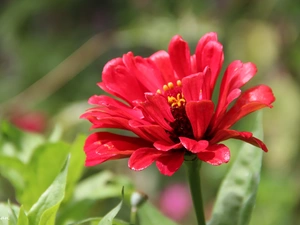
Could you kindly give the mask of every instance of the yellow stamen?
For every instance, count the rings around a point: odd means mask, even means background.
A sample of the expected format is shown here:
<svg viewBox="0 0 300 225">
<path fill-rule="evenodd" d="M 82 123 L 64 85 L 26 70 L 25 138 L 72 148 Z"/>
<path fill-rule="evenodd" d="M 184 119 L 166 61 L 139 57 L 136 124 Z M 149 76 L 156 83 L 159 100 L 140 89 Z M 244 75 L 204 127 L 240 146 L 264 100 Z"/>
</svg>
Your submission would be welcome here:
<svg viewBox="0 0 300 225">
<path fill-rule="evenodd" d="M 172 106 L 170 107 L 176 108 L 180 107 L 186 103 L 186 100 L 185 100 L 183 95 L 180 93 L 178 93 L 176 97 L 176 98 L 173 96 L 168 96 L 168 103 Z"/>
<path fill-rule="evenodd" d="M 176 101 L 176 98 L 172 96 L 168 96 L 168 103 L 171 104 L 175 101 Z"/>
<path fill-rule="evenodd" d="M 174 88 L 174 84 L 171 82 L 169 82 L 168 85 L 169 89 L 170 89 Z"/>
<path fill-rule="evenodd" d="M 167 98 L 167 100 L 171 107 L 176 108 L 180 107 L 185 105 L 186 101 L 182 93 L 180 93 L 181 88 L 177 88 L 182 86 L 182 84 L 181 80 L 177 80 L 176 83 L 178 87 L 174 87 L 176 86 L 172 83 L 174 82 L 169 82 L 165 85 L 163 85 L 163 90 L 165 93 L 163 94 L 169 95 Z M 157 91 L 158 94 L 162 94 L 162 92 L 159 88 Z M 176 96 L 171 96 L 173 95 L 176 93 L 176 91 L 177 92 Z M 175 93 L 173 93 L 174 91 Z"/>
<path fill-rule="evenodd" d="M 169 89 L 167 85 L 164 85 L 163 88 L 164 91 L 167 91 Z"/>
<path fill-rule="evenodd" d="M 174 88 L 174 86 L 173 82 L 168 82 L 167 85 L 163 85 L 163 91 L 167 91 Z M 181 80 L 177 80 L 176 82 L 177 86 L 182 86 L 182 84 Z M 161 92 L 159 88 L 157 92 L 157 93 L 161 94 Z"/>
</svg>

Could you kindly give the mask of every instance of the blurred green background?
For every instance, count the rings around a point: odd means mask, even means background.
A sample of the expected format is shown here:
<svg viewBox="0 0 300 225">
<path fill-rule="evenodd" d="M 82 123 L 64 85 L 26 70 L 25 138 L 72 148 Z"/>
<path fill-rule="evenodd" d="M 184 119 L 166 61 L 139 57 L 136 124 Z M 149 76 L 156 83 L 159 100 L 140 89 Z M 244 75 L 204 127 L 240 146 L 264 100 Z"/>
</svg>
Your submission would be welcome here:
<svg viewBox="0 0 300 225">
<path fill-rule="evenodd" d="M 218 33 L 220 42 L 224 45 L 225 57 L 223 71 L 230 62 L 236 59 L 254 62 L 258 68 L 258 75 L 252 80 L 250 85 L 264 83 L 272 87 L 276 97 L 273 109 L 264 109 L 265 142 L 270 150 L 264 157 L 261 180 L 251 225 L 300 225 L 300 140 L 299 136 L 300 120 L 300 1 L 258 0 L 223 0 L 201 1 L 191 0 L 187 1 L 175 0 L 164 1 L 158 0 L 92 0 L 88 1 L 70 0 L 18 1 L 0 0 L 0 107 L 1 119 L 10 120 L 20 127 L 26 127 L 32 120 L 37 123 L 33 130 L 47 134 L 57 125 L 61 127 L 65 140 L 73 140 L 77 133 L 88 134 L 89 122 L 79 120 L 79 116 L 89 107 L 86 102 L 91 95 L 104 93 L 95 84 L 100 81 L 102 68 L 107 61 L 129 51 L 145 57 L 160 49 L 167 49 L 169 41 L 173 35 L 179 34 L 190 43 L 191 53 L 202 34 L 213 30 Z M 110 169 L 133 180 L 137 188 L 148 194 L 151 201 L 158 204 L 162 190 L 172 183 L 185 183 L 183 168 L 172 177 L 164 177 L 152 167 L 142 172 L 136 173 L 127 169 L 127 160 L 122 160 L 108 163 L 89 169 L 87 173 L 104 169 Z M 218 187 L 229 165 L 218 167 L 204 165 L 202 170 L 203 190 L 208 217 L 215 198 Z M 13 191 L 6 180 L 2 178 L 0 182 L 0 198 L 5 201 L 9 196 L 13 196 Z M 181 224 L 190 224 L 194 219 L 192 209 L 181 221 Z M 233 158 L 239 147 L 240 142 L 231 142 Z M 242 130 L 251 120 L 244 119 L 236 128 Z"/>
</svg>

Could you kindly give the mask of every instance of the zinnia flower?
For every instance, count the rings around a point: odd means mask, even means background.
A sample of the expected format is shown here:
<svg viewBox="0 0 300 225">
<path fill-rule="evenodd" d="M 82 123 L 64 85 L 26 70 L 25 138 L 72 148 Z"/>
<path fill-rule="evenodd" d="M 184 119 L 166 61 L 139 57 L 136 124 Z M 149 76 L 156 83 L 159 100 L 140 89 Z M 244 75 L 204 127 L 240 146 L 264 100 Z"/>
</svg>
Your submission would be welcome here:
<svg viewBox="0 0 300 225">
<path fill-rule="evenodd" d="M 43 133 L 45 130 L 47 126 L 47 117 L 44 112 L 38 111 L 33 111 L 25 113 L 23 113 L 20 109 L 18 110 L 14 110 L 18 113 L 12 113 L 10 119 L 11 123 L 13 124 L 20 129 L 25 131 L 37 133 Z"/>
<path fill-rule="evenodd" d="M 129 158 L 128 166 L 134 170 L 143 170 L 154 162 L 161 173 L 165 175 L 171 175 L 179 169 L 183 162 L 185 157 L 192 158 L 194 157 L 213 165 L 218 165 L 229 162 L 230 156 L 229 147 L 219 143 L 230 138 L 238 139 L 256 146 L 267 152 L 267 148 L 262 141 L 253 136 L 251 132 L 234 130 L 230 128 L 239 120 L 250 113 L 265 107 L 271 108 L 275 99 L 270 87 L 263 85 L 259 85 L 242 92 L 240 88 L 252 78 L 257 72 L 256 66 L 250 62 L 233 61 L 227 68 L 221 80 L 218 102 L 215 104 L 212 100 L 213 91 L 223 63 L 224 57 L 222 45 L 218 42 L 216 33 L 207 33 L 199 41 L 196 47 L 195 54 L 191 55 L 188 45 L 179 35 L 174 36 L 170 42 L 168 51 L 159 51 L 147 58 L 135 56 L 131 52 L 124 54 L 122 58 L 116 58 L 108 62 L 105 66 L 102 73 L 102 81 L 97 85 L 115 98 L 103 95 L 90 97 L 89 103 L 95 106 L 84 113 L 81 117 L 89 120 L 92 124 L 92 129 L 115 128 L 131 132 L 135 136 L 127 136 L 101 131 L 91 134 L 86 140 L 84 148 L 86 155 L 86 166 L 92 166 L 110 160 L 125 158 Z"/>
</svg>

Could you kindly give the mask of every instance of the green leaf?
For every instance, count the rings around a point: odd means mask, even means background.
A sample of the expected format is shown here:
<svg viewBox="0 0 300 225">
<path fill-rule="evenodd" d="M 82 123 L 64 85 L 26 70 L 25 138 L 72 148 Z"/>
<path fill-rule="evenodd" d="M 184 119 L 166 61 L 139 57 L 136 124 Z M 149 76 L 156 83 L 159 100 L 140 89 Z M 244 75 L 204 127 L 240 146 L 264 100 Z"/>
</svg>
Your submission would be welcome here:
<svg viewBox="0 0 300 225">
<path fill-rule="evenodd" d="M 0 173 L 13 185 L 15 190 L 18 197 L 23 193 L 26 188 L 25 185 L 27 181 L 25 178 L 27 170 L 26 164 L 29 160 L 35 148 L 45 141 L 41 135 L 32 133 L 24 132 L 18 129 L 8 122 L 3 120 L 0 124 Z"/>
<path fill-rule="evenodd" d="M 68 224 L 69 225 L 78 225 L 85 224 L 89 222 L 91 223 L 89 224 L 95 223 L 99 224 L 98 223 L 104 218 L 102 217 L 93 217 L 95 218 L 90 218 L 79 221 L 74 223 Z M 113 225 L 132 225 L 129 223 L 121 220 L 115 219 L 113 219 Z"/>
<path fill-rule="evenodd" d="M 12 125 L 7 121 L 2 121 L 1 124 L 0 142 L 2 146 L 5 142 L 9 142 L 13 143 L 15 149 L 20 150 L 21 148 L 21 142 L 22 132 L 18 129 Z M 2 149 L 1 149 L 2 151 L 4 150 Z"/>
<path fill-rule="evenodd" d="M 13 157 L 20 159 L 24 163 L 28 162 L 29 159 L 32 154 L 34 149 L 41 144 L 44 143 L 45 140 L 42 135 L 34 133 L 25 132 L 15 127 L 7 121 L 3 121 L 1 124 L 0 129 L 1 127 L 0 134 L 0 147 L 1 145 L 0 153 L 1 155 Z"/>
<path fill-rule="evenodd" d="M 98 224 L 99 225 L 113 225 L 113 220 L 116 216 L 120 210 L 122 206 L 123 202 L 124 194 L 124 187 L 122 190 L 122 199 L 121 201 L 117 206 L 104 216 Z"/>
<path fill-rule="evenodd" d="M 68 224 L 69 225 L 78 225 L 85 224 L 89 222 L 91 223 L 94 222 L 100 223 L 98 222 L 103 218 L 101 217 L 93 217 L 91 218 L 90 218 L 82 220 L 72 223 Z"/>
<path fill-rule="evenodd" d="M 7 205 L 7 204 L 0 203 L 0 218 L 1 216 L 0 224 L 3 225 L 9 225 L 9 219 L 10 209 Z"/>
<path fill-rule="evenodd" d="M 143 225 L 156 225 L 160 224 L 167 225 L 179 225 L 160 213 L 151 203 L 147 202 L 138 210 L 138 216 L 140 223 L 138 224 Z"/>
<path fill-rule="evenodd" d="M 25 181 L 23 175 L 26 170 L 25 164 L 17 158 L 8 156 L 0 156 L 0 173 L 8 180 L 9 180 L 14 187 L 16 192 L 19 193 L 23 191 L 24 191 L 25 183 Z"/>
<path fill-rule="evenodd" d="M 68 201 L 72 195 L 75 185 L 80 178 L 83 170 L 84 169 L 84 165 L 85 155 L 83 149 L 84 142 L 86 138 L 87 137 L 80 135 L 82 136 L 78 136 L 72 145 L 70 150 L 71 156 L 70 160 L 69 171 L 67 180 L 66 195 L 64 201 Z"/>
<path fill-rule="evenodd" d="M 28 225 L 28 218 L 25 211 L 23 206 L 21 206 L 20 209 L 18 218 L 17 225 Z"/>
<path fill-rule="evenodd" d="M 16 207 L 13 207 L 10 202 L 9 200 L 8 203 L 8 207 L 10 208 L 9 221 L 9 225 L 16 225 L 17 223 L 17 215 L 19 212 L 19 208 L 16 209 Z"/>
<path fill-rule="evenodd" d="M 69 152 L 70 146 L 62 141 L 57 143 L 46 143 L 40 146 L 35 150 L 29 163 L 26 170 L 24 172 L 25 179 L 27 184 L 26 189 L 22 192 L 18 198 L 21 203 L 23 204 L 25 209 L 29 210 L 34 203 L 38 200 L 40 196 L 51 184 L 57 175 L 60 171 L 63 164 Z"/>
<path fill-rule="evenodd" d="M 33 205 L 28 214 L 29 224 L 32 225 L 54 225 L 55 223 L 56 214 L 60 204 L 64 198 L 68 167 L 69 163 L 69 156 L 65 163 L 63 168 L 51 185 L 40 197 L 37 202 Z"/>
<path fill-rule="evenodd" d="M 218 195 L 213 211 L 211 220 L 209 221 L 208 225 L 245 225 L 249 224 L 250 219 L 253 207 L 255 203 L 256 195 L 260 178 L 260 174 L 262 161 L 263 151 L 256 147 L 246 143 L 244 143 L 241 148 L 237 157 L 222 183 Z M 262 140 L 263 136 L 262 125 L 262 114 L 258 114 L 253 132 L 254 136 Z"/>
<path fill-rule="evenodd" d="M 16 225 L 16 214 L 20 213 L 19 212 L 19 207 L 17 205 L 0 203 L 0 225 Z"/>
<path fill-rule="evenodd" d="M 42 135 L 34 133 L 24 132 L 23 133 L 21 143 L 21 153 L 17 156 L 25 163 L 29 161 L 36 148 L 44 143 L 45 143 L 45 139 Z"/>
<path fill-rule="evenodd" d="M 119 195 L 121 185 L 122 186 L 126 186 L 126 189 L 128 185 L 127 185 L 123 183 L 122 185 L 118 183 L 117 182 L 118 177 L 113 173 L 109 171 L 103 171 L 101 172 L 93 175 L 85 179 L 78 184 L 74 192 L 74 200 L 78 201 L 83 200 L 88 200 L 86 199 L 93 200 L 104 199 L 106 198 L 115 197 Z"/>
<path fill-rule="evenodd" d="M 60 140 L 61 140 L 63 132 L 63 129 L 61 125 L 60 124 L 56 124 L 53 130 L 48 139 L 48 141 L 54 143 L 59 141 Z"/>
<path fill-rule="evenodd" d="M 131 194 L 133 190 L 133 186 L 130 180 L 121 176 L 117 176 L 113 173 L 109 171 L 102 171 L 79 182 L 76 186 L 71 199 L 64 206 L 60 211 L 59 215 L 57 219 L 58 224 L 64 224 L 69 221 L 78 221 L 84 218 L 88 217 L 90 210 L 97 201 L 113 197 L 119 197 L 120 193 L 120 189 L 123 185 L 126 189 L 125 199 L 129 199 Z"/>
</svg>

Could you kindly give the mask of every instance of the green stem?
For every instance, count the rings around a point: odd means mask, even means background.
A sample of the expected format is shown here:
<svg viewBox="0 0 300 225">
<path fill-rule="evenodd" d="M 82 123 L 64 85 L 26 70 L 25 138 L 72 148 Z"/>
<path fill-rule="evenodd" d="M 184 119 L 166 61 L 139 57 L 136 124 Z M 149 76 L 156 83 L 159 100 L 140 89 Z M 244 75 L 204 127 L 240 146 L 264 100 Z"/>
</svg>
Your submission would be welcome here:
<svg viewBox="0 0 300 225">
<path fill-rule="evenodd" d="M 134 206 L 131 207 L 130 220 L 130 224 L 135 225 L 136 223 L 137 212 L 137 208 Z"/>
<path fill-rule="evenodd" d="M 200 177 L 200 171 L 201 161 L 197 159 L 190 161 L 185 161 L 185 164 L 187 168 L 187 174 L 190 187 L 191 194 L 197 219 L 198 225 L 206 225 L 205 220 L 203 206 Z"/>
</svg>

